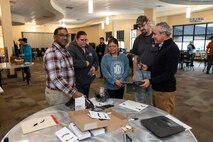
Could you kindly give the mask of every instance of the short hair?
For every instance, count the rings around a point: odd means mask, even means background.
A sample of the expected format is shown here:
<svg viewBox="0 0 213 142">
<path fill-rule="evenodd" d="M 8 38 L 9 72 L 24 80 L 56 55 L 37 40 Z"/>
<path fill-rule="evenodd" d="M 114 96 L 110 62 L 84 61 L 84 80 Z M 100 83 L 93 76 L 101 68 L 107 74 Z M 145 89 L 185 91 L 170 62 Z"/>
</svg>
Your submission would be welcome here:
<svg viewBox="0 0 213 142">
<path fill-rule="evenodd" d="M 78 31 L 76 35 L 76 39 L 79 39 L 81 35 L 87 35 L 86 32 L 82 31 Z"/>
<path fill-rule="evenodd" d="M 137 25 L 141 25 L 145 23 L 143 22 L 148 22 L 149 21 L 147 17 L 143 15 L 141 16 L 139 16 L 136 21 L 136 22 Z"/>
<path fill-rule="evenodd" d="M 68 32 L 67 28 L 63 27 L 59 27 L 55 29 L 54 34 L 55 35 L 57 35 L 59 30 L 66 30 Z"/>
<path fill-rule="evenodd" d="M 156 26 L 160 27 L 160 33 L 165 33 L 167 37 L 171 37 L 170 36 L 172 32 L 172 30 L 169 25 L 165 22 L 159 22 L 161 23 L 157 23 Z"/>
<path fill-rule="evenodd" d="M 104 37 L 100 37 L 100 39 L 104 40 Z"/>
<path fill-rule="evenodd" d="M 119 46 L 118 41 L 116 38 L 111 38 L 110 40 L 109 38 L 108 45 L 112 42 L 116 44 L 118 46 Z"/>
</svg>

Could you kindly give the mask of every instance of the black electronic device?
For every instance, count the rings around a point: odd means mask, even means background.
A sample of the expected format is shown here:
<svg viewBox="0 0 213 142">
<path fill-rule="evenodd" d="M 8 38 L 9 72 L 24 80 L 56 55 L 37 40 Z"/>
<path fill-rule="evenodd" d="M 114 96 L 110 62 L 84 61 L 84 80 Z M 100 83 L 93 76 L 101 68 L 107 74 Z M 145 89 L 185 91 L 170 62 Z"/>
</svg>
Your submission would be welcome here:
<svg viewBox="0 0 213 142">
<path fill-rule="evenodd" d="M 123 82 L 121 83 L 126 84 L 126 88 L 127 92 L 137 92 L 141 90 L 143 88 L 139 85 L 141 85 L 145 82 L 140 81 L 136 81 L 130 82 L 132 81 L 128 82 Z"/>
<path fill-rule="evenodd" d="M 162 138 L 165 137 L 173 135 L 179 133 L 186 130 L 185 129 L 183 126 L 182 126 L 178 124 L 172 120 L 168 118 L 165 116 L 156 116 L 158 117 L 154 117 L 147 119 L 141 120 L 141 124 L 147 128 L 149 130 L 155 135 L 158 137 Z"/>
</svg>

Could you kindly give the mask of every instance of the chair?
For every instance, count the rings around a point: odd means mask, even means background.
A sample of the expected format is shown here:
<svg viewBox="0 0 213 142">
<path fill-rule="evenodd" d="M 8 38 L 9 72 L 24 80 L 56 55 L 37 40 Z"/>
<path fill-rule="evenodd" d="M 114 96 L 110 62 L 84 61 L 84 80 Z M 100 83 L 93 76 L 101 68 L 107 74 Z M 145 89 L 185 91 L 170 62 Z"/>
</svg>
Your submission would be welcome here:
<svg viewBox="0 0 213 142">
<path fill-rule="evenodd" d="M 194 72 L 194 67 L 193 63 L 194 59 L 194 54 L 190 55 L 186 52 L 185 52 L 180 56 L 184 56 L 182 58 L 182 70 L 184 71 L 186 67 L 193 70 Z"/>
</svg>

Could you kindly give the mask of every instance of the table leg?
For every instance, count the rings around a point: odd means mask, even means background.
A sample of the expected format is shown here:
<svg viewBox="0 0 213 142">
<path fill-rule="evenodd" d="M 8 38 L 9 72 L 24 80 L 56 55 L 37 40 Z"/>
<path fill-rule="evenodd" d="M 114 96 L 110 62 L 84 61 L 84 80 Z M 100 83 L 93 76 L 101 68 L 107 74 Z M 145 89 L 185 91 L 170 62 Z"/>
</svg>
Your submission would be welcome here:
<svg viewBox="0 0 213 142">
<path fill-rule="evenodd" d="M 22 72 L 23 81 L 25 81 L 24 72 L 24 68 L 21 68 Z"/>
<path fill-rule="evenodd" d="M 2 87 L 2 74 L 1 74 L 3 70 L 0 70 L 0 87 Z"/>
</svg>

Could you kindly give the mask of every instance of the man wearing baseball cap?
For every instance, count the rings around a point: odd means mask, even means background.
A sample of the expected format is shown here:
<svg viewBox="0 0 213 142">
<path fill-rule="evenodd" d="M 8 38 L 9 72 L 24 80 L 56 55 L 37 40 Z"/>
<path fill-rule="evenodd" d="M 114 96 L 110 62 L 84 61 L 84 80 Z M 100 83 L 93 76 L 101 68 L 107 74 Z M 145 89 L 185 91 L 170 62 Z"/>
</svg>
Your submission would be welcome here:
<svg viewBox="0 0 213 142">
<path fill-rule="evenodd" d="M 206 50 L 207 59 L 208 61 L 207 70 L 206 74 L 209 74 L 209 71 L 212 65 L 213 61 L 213 36 L 212 36 L 208 39 L 212 40 L 208 43 Z"/>
<path fill-rule="evenodd" d="M 151 77 L 151 69 L 153 62 L 154 57 L 156 54 L 158 50 L 159 49 L 155 46 L 154 41 L 152 38 L 152 29 L 150 24 L 150 20 L 145 16 L 139 16 L 136 21 L 137 29 L 140 30 L 141 34 L 135 39 L 133 46 L 132 53 L 134 54 L 133 69 L 133 78 L 131 78 L 135 81 L 140 81 L 146 79 L 150 79 Z M 136 101 L 143 103 L 152 104 L 152 90 L 150 85 L 148 88 L 142 88 L 136 92 L 135 97 Z"/>
</svg>

